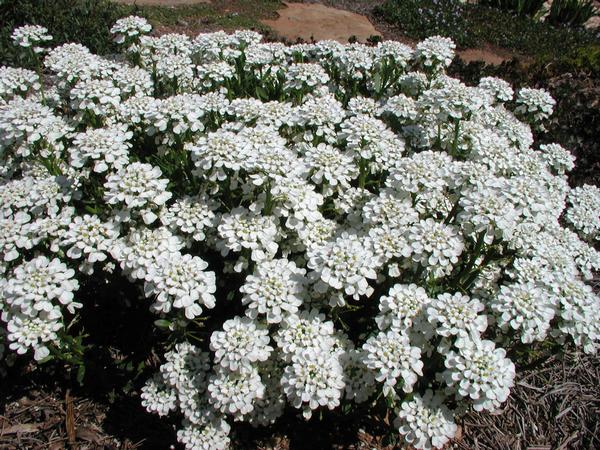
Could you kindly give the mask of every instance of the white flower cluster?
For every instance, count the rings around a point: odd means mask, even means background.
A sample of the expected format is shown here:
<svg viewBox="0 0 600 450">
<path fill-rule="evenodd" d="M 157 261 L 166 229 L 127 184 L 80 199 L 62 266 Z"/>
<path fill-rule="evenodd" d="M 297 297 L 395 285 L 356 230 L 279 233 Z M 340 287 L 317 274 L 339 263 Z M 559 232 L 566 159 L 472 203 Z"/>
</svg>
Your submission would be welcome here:
<svg viewBox="0 0 600 450">
<path fill-rule="evenodd" d="M 583 185 L 585 186 L 573 188 L 568 196 L 568 201 L 570 205 L 566 212 L 566 220 L 572 224 L 585 238 L 595 240 L 600 236 L 600 190 L 597 186 L 591 185 Z"/>
<path fill-rule="evenodd" d="M 5 283 L 0 285 L 0 298 L 5 302 L 7 309 L 2 312 L 2 319 L 7 323 L 9 348 L 20 354 L 24 354 L 30 349 L 34 349 L 34 360 L 40 360 L 46 358 L 50 352 L 46 344 L 58 341 L 57 331 L 63 328 L 61 306 L 72 314 L 83 305 L 74 301 L 74 293 L 79 287 L 78 281 L 74 279 L 75 271 L 69 268 L 57 258 L 50 260 L 42 255 L 18 265 L 7 278 Z"/>
<path fill-rule="evenodd" d="M 152 27 L 147 20 L 141 17 L 133 16 L 129 16 L 124 18 L 117 20 L 111 29 L 110 32 L 115 35 L 114 39 L 116 43 L 122 44 L 133 38 L 149 33 L 152 29 Z"/>
<path fill-rule="evenodd" d="M 556 102 L 548 92 L 542 89 L 523 88 L 517 92 L 516 102 L 517 106 L 514 113 L 521 115 L 531 122 L 534 126 L 541 126 L 544 121 L 553 113 Z"/>
<path fill-rule="evenodd" d="M 17 96 L 25 97 L 39 90 L 41 86 L 38 75 L 34 72 L 26 69 L 1 66 L 0 69 L 0 104 L 8 101 Z"/>
<path fill-rule="evenodd" d="M 456 48 L 451 40 L 433 36 L 413 48 L 389 41 L 374 46 L 328 42 L 290 46 L 263 42 L 256 32 L 146 36 L 150 29 L 143 18 L 121 19 L 112 30 L 126 57 L 105 59 L 74 43 L 51 49 L 42 64 L 48 73 L 46 102 L 37 94 L 39 81 L 31 72 L 0 68 L 0 295 L 5 342 L 19 354 L 33 348 L 35 359 L 44 359 L 68 330 L 69 315 L 82 306 L 72 298 L 80 276 L 111 277 L 115 270 L 139 286 L 163 328 L 173 331 L 168 342 L 179 341 L 164 356 L 164 363 L 142 390 L 142 405 L 162 417 L 178 411 L 184 419 L 176 436 L 187 449 L 228 447 L 233 421 L 269 426 L 289 408 L 308 418 L 324 409 L 386 402 L 397 407 L 396 428 L 412 448 L 443 447 L 456 433 L 454 418 L 469 408 L 494 411 L 508 398 L 516 366 L 507 357 L 511 348 L 544 340 L 571 341 L 591 354 L 600 348 L 598 297 L 587 283 L 600 268 L 600 255 L 592 245 L 600 230 L 600 191 L 594 185 L 571 189 L 566 176 L 575 160 L 560 144 L 535 145 L 531 126 L 542 127 L 556 103 L 546 92 L 533 89 L 514 91 L 505 81 L 486 77 L 474 88 L 444 74 Z M 32 31 L 27 42 L 40 45 Z"/>
<path fill-rule="evenodd" d="M 36 25 L 25 25 L 15 29 L 11 35 L 11 37 L 15 45 L 26 48 L 31 48 L 36 53 L 42 53 L 44 49 L 39 45 L 52 40 L 52 36 L 48 33 L 48 29 L 42 26 Z"/>
</svg>

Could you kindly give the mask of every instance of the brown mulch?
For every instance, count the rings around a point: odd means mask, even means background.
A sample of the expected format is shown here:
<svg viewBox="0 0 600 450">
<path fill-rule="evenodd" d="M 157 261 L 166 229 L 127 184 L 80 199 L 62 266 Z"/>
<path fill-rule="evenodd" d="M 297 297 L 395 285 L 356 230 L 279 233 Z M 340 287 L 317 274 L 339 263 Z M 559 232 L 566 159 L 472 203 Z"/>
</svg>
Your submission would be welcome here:
<svg viewBox="0 0 600 450">
<path fill-rule="evenodd" d="M 563 356 L 555 355 L 547 359 L 538 367 L 517 371 L 516 383 L 507 402 L 498 413 L 469 413 L 459 422 L 461 433 L 447 448 L 466 450 L 591 450 L 600 449 L 600 357 L 569 353 Z M 139 405 L 139 398 L 134 394 L 119 398 L 112 405 L 85 395 L 76 395 L 40 386 L 33 386 L 18 398 L 0 404 L 0 448 L 8 450 L 57 450 L 62 449 L 97 450 L 168 449 L 175 440 L 172 426 L 155 416 L 145 413 Z M 240 429 L 234 438 L 234 448 L 270 450 L 319 449 L 356 450 L 362 449 L 393 450 L 400 439 L 389 440 L 391 416 L 382 418 L 368 417 L 362 411 L 354 417 L 332 416 L 305 422 L 289 414 L 269 429 Z"/>
<path fill-rule="evenodd" d="M 469 413 L 463 420 L 464 439 L 457 443 L 458 448 L 466 450 L 543 450 L 591 450 L 600 449 L 600 357 L 570 353 L 561 358 L 557 356 L 550 357 L 541 366 L 531 369 L 517 372 L 516 384 L 502 410 L 495 414 L 483 413 Z"/>
</svg>

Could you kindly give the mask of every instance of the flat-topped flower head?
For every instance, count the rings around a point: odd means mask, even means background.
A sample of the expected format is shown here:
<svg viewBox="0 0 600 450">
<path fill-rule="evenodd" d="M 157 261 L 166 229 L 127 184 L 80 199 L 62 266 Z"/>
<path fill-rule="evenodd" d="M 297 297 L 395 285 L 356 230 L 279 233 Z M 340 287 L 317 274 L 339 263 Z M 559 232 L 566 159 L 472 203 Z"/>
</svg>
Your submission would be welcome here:
<svg viewBox="0 0 600 450">
<path fill-rule="evenodd" d="M 308 267 L 314 271 L 314 275 L 320 279 L 324 290 L 328 286 L 358 300 L 362 296 L 370 296 L 373 291 L 372 287 L 368 285 L 368 280 L 377 278 L 375 270 L 379 267 L 380 263 L 374 254 L 368 239 L 362 238 L 355 234 L 349 234 L 344 232 L 334 241 L 310 251 Z"/>
<path fill-rule="evenodd" d="M 399 430 L 408 444 L 419 450 L 431 450 L 437 448 L 441 448 L 451 439 L 455 436 L 457 430 L 457 426 L 454 421 L 453 413 L 447 406 L 443 404 L 443 397 L 431 390 L 427 390 L 423 396 L 416 393 L 413 399 L 403 402 L 400 410 L 394 424 Z"/>
<path fill-rule="evenodd" d="M 484 340 L 473 341 L 469 338 L 457 341 L 458 352 L 451 351 L 446 355 L 445 364 L 447 369 L 442 375 L 448 385 L 455 389 L 459 398 L 468 398 L 473 401 L 473 406 L 476 411 L 488 410 L 494 412 L 507 399 L 515 376 L 515 367 L 511 360 L 506 357 L 506 351 L 502 348 L 497 348 L 492 341 Z"/>
<path fill-rule="evenodd" d="M 131 40 L 139 36 L 147 34 L 152 30 L 152 27 L 145 18 L 134 16 L 129 16 L 124 18 L 117 20 L 110 31 L 114 36 L 115 42 L 121 44 Z"/>
<path fill-rule="evenodd" d="M 478 314 L 484 310 L 484 305 L 477 299 L 458 293 L 452 294 L 448 293 L 444 293 L 431 301 L 430 305 L 427 309 L 427 313 L 429 322 L 435 325 L 437 334 L 444 337 L 450 337 L 450 336 L 478 338 L 486 329 L 488 325 L 488 320 L 486 315 Z"/>
<path fill-rule="evenodd" d="M 36 317 L 42 312 L 50 313 L 57 307 L 63 306 L 73 315 L 76 308 L 81 308 L 83 305 L 74 301 L 74 293 L 79 287 L 78 281 L 74 279 L 75 271 L 69 268 L 58 257 L 51 260 L 44 256 L 39 256 L 16 267 L 3 289 L 2 296 L 12 310 L 30 317 Z"/>
<path fill-rule="evenodd" d="M 323 406 L 332 409 L 338 406 L 343 395 L 345 386 L 343 368 L 337 359 L 332 357 L 327 353 L 306 349 L 293 355 L 291 363 L 285 369 L 281 381 L 285 393 L 293 408 L 302 409 L 304 418 L 309 419 L 312 415 L 313 410 Z"/>
<path fill-rule="evenodd" d="M 210 348 L 215 353 L 214 362 L 231 371 L 242 371 L 247 370 L 256 365 L 267 360 L 273 348 L 268 345 L 270 341 L 268 334 L 268 330 L 265 326 L 254 320 L 247 317 L 239 317 L 237 316 L 223 323 L 223 331 L 216 331 L 212 333 L 210 340 Z"/>
<path fill-rule="evenodd" d="M 268 323 L 278 323 L 282 321 L 284 316 L 288 314 L 295 314 L 303 302 L 306 294 L 305 290 L 308 282 L 305 276 L 306 270 L 297 267 L 294 262 L 284 259 L 276 259 L 269 261 L 265 261 L 258 263 L 253 274 L 247 276 L 245 283 L 239 290 L 243 295 L 242 303 L 249 306 L 245 314 L 254 319 L 264 316 Z"/>
<path fill-rule="evenodd" d="M 25 48 L 31 48 L 36 53 L 41 53 L 45 50 L 41 45 L 52 40 L 52 36 L 48 33 L 48 29 L 39 25 L 24 25 L 14 29 L 11 35 L 11 38 L 16 45 Z"/>
<path fill-rule="evenodd" d="M 209 264 L 199 257 L 176 252 L 163 254 L 157 259 L 155 264 L 148 267 L 144 285 L 144 292 L 147 297 L 157 295 L 151 309 L 157 313 L 169 313 L 173 308 L 182 310 L 186 318 L 191 320 L 202 314 L 203 307 L 211 309 L 215 306 L 216 299 L 213 294 L 216 290 L 215 282 L 216 278 L 214 272 L 205 271 Z"/>
<path fill-rule="evenodd" d="M 367 340 L 363 347 L 363 362 L 368 368 L 374 371 L 376 380 L 384 383 L 383 390 L 385 396 L 392 395 L 401 388 L 403 392 L 408 393 L 412 392 L 414 384 L 418 381 L 418 376 L 422 376 L 423 363 L 421 359 L 421 349 L 410 345 L 409 337 L 405 334 L 394 330 L 381 332 Z M 395 387 L 397 383 L 401 385 L 397 388 Z"/>
</svg>

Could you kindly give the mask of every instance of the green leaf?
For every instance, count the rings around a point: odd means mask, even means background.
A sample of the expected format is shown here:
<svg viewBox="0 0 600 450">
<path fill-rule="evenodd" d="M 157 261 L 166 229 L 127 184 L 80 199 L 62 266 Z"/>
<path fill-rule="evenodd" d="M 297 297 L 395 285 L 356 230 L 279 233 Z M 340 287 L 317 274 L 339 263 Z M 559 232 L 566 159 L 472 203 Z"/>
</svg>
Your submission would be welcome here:
<svg viewBox="0 0 600 450">
<path fill-rule="evenodd" d="M 259 99 L 268 99 L 268 95 L 266 91 L 263 87 L 259 86 L 257 86 L 256 89 L 256 94 Z"/>
<path fill-rule="evenodd" d="M 159 328 L 169 330 L 172 324 L 173 323 L 169 321 L 164 319 L 159 319 L 154 321 L 154 325 Z"/>
<path fill-rule="evenodd" d="M 80 364 L 77 371 L 76 379 L 79 385 L 83 385 L 83 380 L 85 376 L 86 368 L 84 364 Z"/>
</svg>

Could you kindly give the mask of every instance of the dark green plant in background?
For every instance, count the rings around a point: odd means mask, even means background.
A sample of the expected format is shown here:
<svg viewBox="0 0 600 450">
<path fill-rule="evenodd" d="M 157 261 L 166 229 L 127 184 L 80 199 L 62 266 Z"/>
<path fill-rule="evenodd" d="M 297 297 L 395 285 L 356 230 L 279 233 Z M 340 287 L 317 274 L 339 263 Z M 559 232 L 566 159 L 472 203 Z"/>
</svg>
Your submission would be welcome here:
<svg viewBox="0 0 600 450">
<path fill-rule="evenodd" d="M 382 20 L 396 26 L 403 35 L 416 40 L 436 34 L 452 38 L 459 48 L 474 47 L 489 45 L 507 50 L 522 55 L 537 57 L 554 57 L 559 58 L 582 47 L 598 43 L 598 38 L 592 31 L 581 29 L 558 28 L 527 16 L 519 16 L 497 8 L 480 4 L 462 3 L 456 0 L 387 0 L 384 4 L 374 9 L 374 14 Z"/>
<path fill-rule="evenodd" d="M 482 5 L 489 6 L 513 12 L 520 16 L 536 17 L 540 12 L 546 0 L 481 0 L 478 2 Z"/>
<path fill-rule="evenodd" d="M 10 36 L 14 28 L 27 24 L 32 24 L 45 26 L 53 37 L 53 46 L 67 42 L 77 42 L 86 46 L 95 53 L 102 54 L 113 52 L 115 48 L 110 35 L 110 28 L 118 18 L 123 17 L 135 11 L 134 7 L 122 5 L 106 0 L 0 0 L 0 63 L 13 65 L 17 63 L 17 55 L 11 42 Z"/>
<path fill-rule="evenodd" d="M 579 27 L 584 25 L 589 19 L 597 14 L 592 0 L 554 0 L 552 4 L 546 21 L 556 26 L 565 25 L 571 27 Z"/>
</svg>

